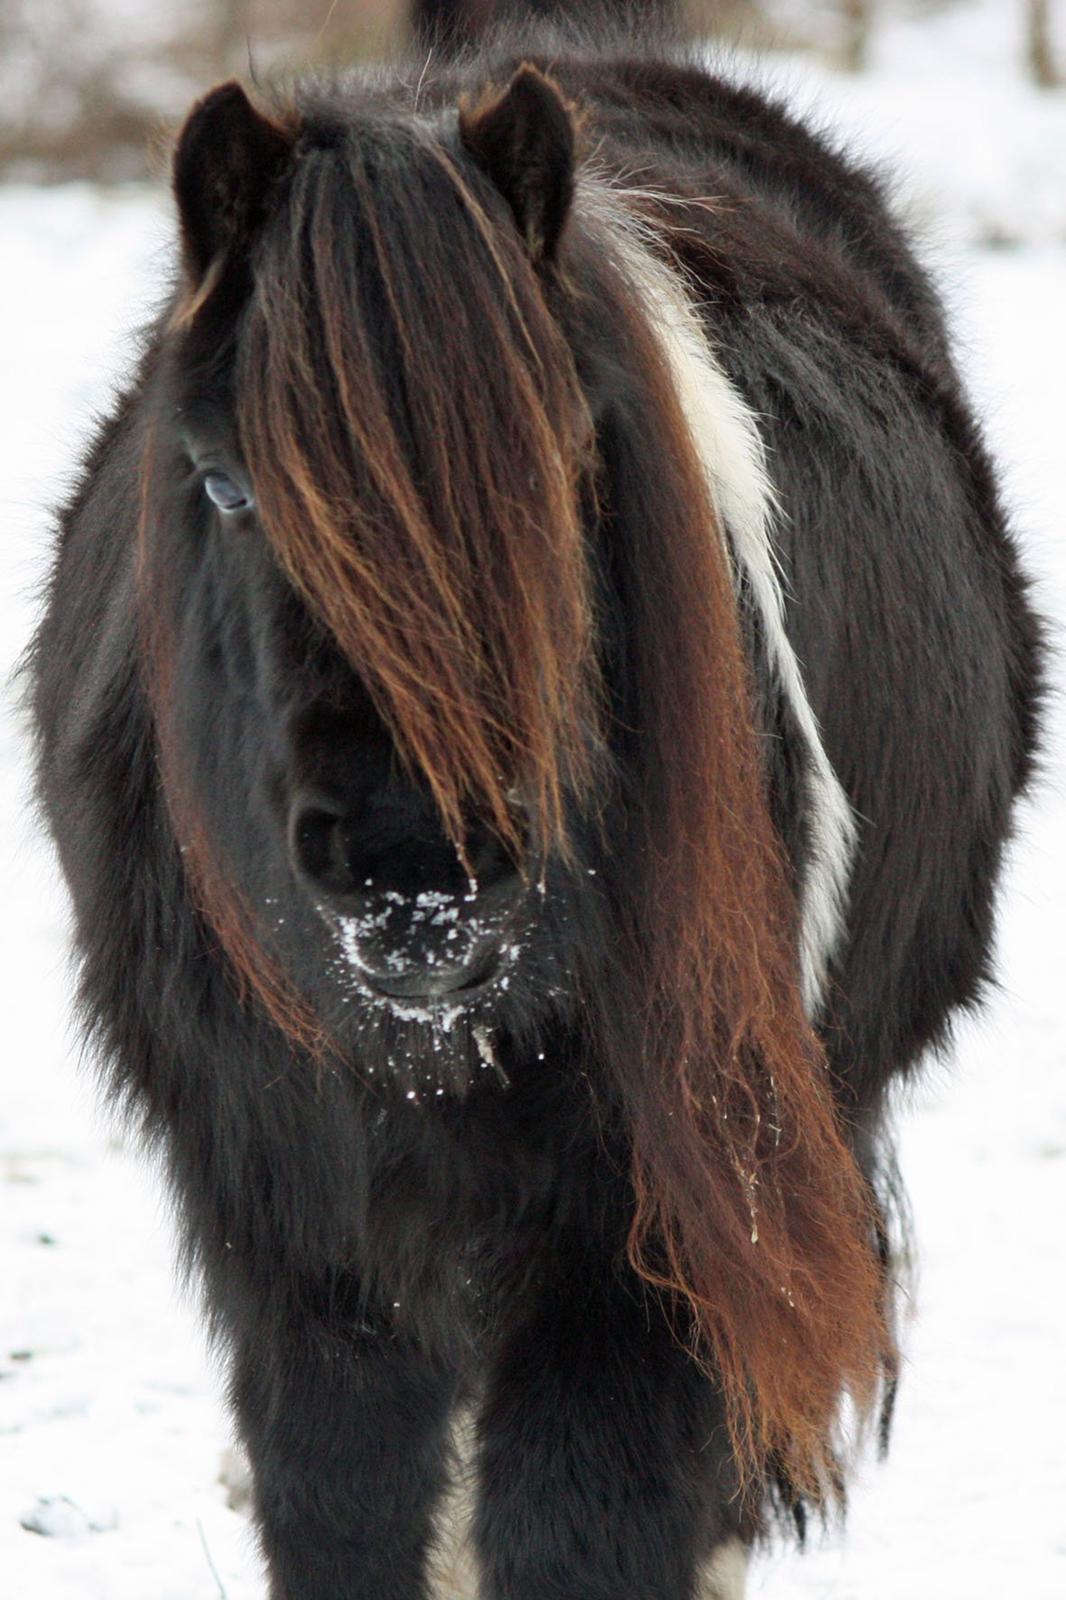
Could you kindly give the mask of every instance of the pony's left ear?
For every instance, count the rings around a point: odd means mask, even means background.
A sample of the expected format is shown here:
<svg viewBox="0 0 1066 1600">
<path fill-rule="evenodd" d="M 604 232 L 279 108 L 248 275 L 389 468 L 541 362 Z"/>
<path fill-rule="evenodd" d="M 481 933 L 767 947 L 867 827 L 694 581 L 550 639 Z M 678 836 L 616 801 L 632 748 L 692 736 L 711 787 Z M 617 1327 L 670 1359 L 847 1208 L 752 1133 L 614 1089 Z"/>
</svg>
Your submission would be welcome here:
<svg viewBox="0 0 1066 1600">
<path fill-rule="evenodd" d="M 460 109 L 459 127 L 463 147 L 508 201 L 525 244 L 535 264 L 553 259 L 567 217 L 574 188 L 575 128 L 573 114 L 555 83 L 530 63 L 520 65 L 504 92 L 490 101 Z"/>
<path fill-rule="evenodd" d="M 179 137 L 173 163 L 173 184 L 179 212 L 185 264 L 194 283 L 200 285 L 214 264 L 221 262 L 240 243 L 245 242 L 266 214 L 269 193 L 292 149 L 293 135 L 254 109 L 241 86 L 232 80 L 216 87 L 192 108 Z"/>
</svg>

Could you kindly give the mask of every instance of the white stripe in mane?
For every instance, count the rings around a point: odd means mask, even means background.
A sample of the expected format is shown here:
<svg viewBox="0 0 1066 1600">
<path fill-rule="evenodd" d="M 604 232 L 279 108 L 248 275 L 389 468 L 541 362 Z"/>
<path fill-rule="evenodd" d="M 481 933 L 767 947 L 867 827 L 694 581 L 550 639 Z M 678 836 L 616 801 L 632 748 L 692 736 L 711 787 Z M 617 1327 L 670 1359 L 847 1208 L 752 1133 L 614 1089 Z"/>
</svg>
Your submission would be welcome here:
<svg viewBox="0 0 1066 1600">
<path fill-rule="evenodd" d="M 727 538 L 732 565 L 743 574 L 760 621 L 771 671 L 807 746 L 807 825 L 812 853 L 801 896 L 801 976 L 804 1001 L 811 1016 L 818 1012 L 829 961 L 841 938 L 856 832 L 852 809 L 826 753 L 793 647 L 786 631 L 783 592 L 773 544 L 773 519 L 780 514 L 755 416 L 719 364 L 679 273 L 667 266 L 644 241 L 655 236 L 648 223 L 624 209 L 625 193 L 585 176 L 578 201 L 597 226 L 604 229 L 629 282 L 642 301 L 650 325 L 659 340 Z"/>
</svg>

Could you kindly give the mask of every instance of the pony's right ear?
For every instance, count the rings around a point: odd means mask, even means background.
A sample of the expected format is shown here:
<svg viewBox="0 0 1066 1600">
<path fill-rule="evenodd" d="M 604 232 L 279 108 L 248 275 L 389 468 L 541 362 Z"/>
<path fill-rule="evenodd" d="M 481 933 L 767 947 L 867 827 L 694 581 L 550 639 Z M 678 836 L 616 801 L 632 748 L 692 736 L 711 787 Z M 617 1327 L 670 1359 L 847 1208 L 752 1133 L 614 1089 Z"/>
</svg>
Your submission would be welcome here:
<svg viewBox="0 0 1066 1600">
<path fill-rule="evenodd" d="M 179 137 L 173 163 L 173 185 L 179 213 L 185 266 L 195 286 L 202 284 L 209 271 L 252 233 L 266 213 L 269 192 L 292 151 L 293 134 L 255 110 L 239 83 L 232 80 L 214 88 L 192 108 Z"/>
</svg>

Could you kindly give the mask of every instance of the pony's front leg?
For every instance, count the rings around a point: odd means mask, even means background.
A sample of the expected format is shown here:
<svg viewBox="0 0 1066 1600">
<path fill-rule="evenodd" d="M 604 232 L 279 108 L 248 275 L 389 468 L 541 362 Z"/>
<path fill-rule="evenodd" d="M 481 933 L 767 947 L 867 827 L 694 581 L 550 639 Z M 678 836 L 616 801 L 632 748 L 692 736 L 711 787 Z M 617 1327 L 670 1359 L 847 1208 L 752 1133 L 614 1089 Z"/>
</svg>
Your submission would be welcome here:
<svg viewBox="0 0 1066 1600">
<path fill-rule="evenodd" d="M 483 1600 L 707 1600 L 741 1600 L 744 1564 L 730 1455 L 715 1390 L 672 1335 L 660 1307 L 646 1299 L 636 1281 L 602 1263 L 559 1251 L 568 1270 L 538 1295 L 537 1304 L 506 1337 L 494 1363 L 480 1420 L 479 1495 L 475 1532 L 483 1574 Z"/>
<path fill-rule="evenodd" d="M 239 1341 L 233 1383 L 234 1408 L 253 1467 L 256 1517 L 269 1570 L 271 1600 L 424 1600 L 433 1509 L 443 1487 L 454 1380 L 449 1370 L 387 1324 L 378 1331 L 366 1324 L 353 1329 L 295 1320 L 247 1330 Z"/>
</svg>

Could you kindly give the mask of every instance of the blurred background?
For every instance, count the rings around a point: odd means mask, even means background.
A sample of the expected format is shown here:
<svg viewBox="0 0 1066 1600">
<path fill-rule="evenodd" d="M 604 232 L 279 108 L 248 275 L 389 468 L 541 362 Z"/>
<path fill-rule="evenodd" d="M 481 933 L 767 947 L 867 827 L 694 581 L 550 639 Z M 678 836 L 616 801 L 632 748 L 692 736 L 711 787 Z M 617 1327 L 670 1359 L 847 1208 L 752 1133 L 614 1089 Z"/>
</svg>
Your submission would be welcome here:
<svg viewBox="0 0 1066 1600">
<path fill-rule="evenodd" d="M 222 1464 L 230 1439 L 222 1378 L 205 1351 L 195 1303 L 174 1288 L 172 1231 L 158 1174 L 122 1128 L 103 1119 L 71 1025 L 67 902 L 30 806 L 29 747 L 14 669 L 37 611 L 59 504 L 70 490 L 92 429 L 136 361 L 139 329 L 166 295 L 173 258 L 166 143 L 190 101 L 223 75 L 263 79 L 311 64 L 380 62 L 446 23 L 471 33 L 504 8 L 494 0 L 0 0 L 0 985 L 0 1594 L 8 1600 L 257 1600 L 264 1593 L 248 1517 Z M 1061 1216 L 1066 1195 L 1066 1033 L 1062 1003 L 1066 890 L 1066 705 L 1059 648 L 1043 778 L 1021 818 L 1001 901 L 999 991 L 900 1107 L 901 1163 L 914 1208 L 920 1269 L 892 1451 L 885 1466 L 864 1455 L 846 1533 L 813 1534 L 809 1554 L 767 1552 L 752 1569 L 750 1600 L 1062 1600 L 1066 1593 L 1066 1303 Z M 665 11 L 712 67 L 781 97 L 855 157 L 887 168 L 894 203 L 944 293 L 966 379 L 988 433 L 1037 595 L 1061 642 L 1066 621 L 1066 87 L 1066 0 L 630 0 L 634 17 Z M 522 7 L 572 15 L 624 10 L 623 0 L 526 0 Z"/>
<path fill-rule="evenodd" d="M 307 65 L 368 62 L 403 49 L 417 31 L 427 37 L 437 28 L 469 33 L 510 14 L 531 12 L 558 17 L 665 15 L 684 34 L 771 56 L 797 53 L 856 74 L 877 61 L 880 36 L 908 22 L 918 44 L 923 24 L 933 31 L 946 13 L 972 10 L 970 0 L 331 0 L 154 0 L 0 0 L 0 177 L 53 181 L 81 177 L 111 181 L 145 176 L 161 131 L 205 85 L 231 74 L 265 74 Z M 1066 67 L 1066 29 L 1057 0 L 998 0 L 1021 78 L 1044 91 L 1060 87 Z"/>
</svg>

